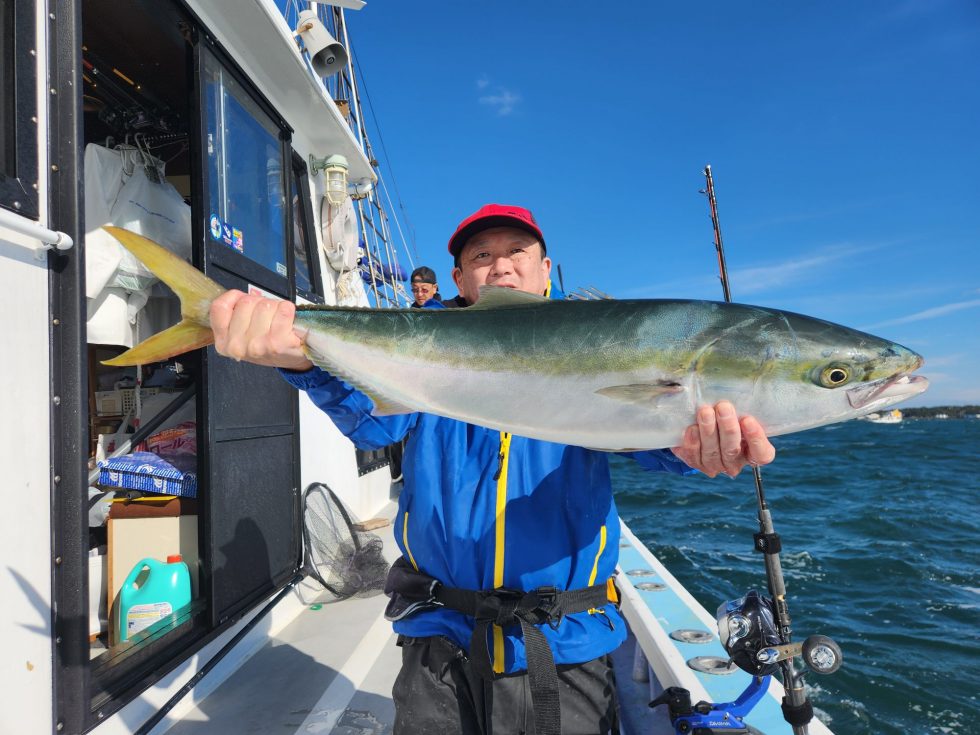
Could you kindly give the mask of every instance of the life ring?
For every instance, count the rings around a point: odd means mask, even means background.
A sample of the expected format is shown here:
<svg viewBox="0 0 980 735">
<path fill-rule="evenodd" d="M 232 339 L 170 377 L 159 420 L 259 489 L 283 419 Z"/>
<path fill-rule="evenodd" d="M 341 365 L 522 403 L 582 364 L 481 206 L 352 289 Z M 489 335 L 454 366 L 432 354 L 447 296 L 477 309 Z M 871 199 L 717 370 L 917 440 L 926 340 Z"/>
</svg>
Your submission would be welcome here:
<svg viewBox="0 0 980 735">
<path fill-rule="evenodd" d="M 331 205 L 324 196 L 321 201 L 321 242 L 327 260 L 331 267 L 338 271 L 351 271 L 357 266 L 358 252 L 358 237 L 356 212 L 352 200 L 347 197 L 341 205 Z"/>
</svg>

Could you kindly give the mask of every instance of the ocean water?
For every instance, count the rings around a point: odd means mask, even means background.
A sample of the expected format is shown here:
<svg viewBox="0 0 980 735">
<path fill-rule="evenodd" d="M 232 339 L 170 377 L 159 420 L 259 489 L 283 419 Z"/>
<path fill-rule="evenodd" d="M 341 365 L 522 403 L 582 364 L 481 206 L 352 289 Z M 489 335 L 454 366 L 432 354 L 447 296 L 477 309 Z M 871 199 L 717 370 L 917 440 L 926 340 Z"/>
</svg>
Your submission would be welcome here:
<svg viewBox="0 0 980 735">
<path fill-rule="evenodd" d="M 778 459 L 762 473 L 775 528 L 783 540 L 782 560 L 795 641 L 819 632 L 835 639 L 843 647 L 844 665 L 831 676 L 806 675 L 813 707 L 838 735 L 980 734 L 980 419 L 906 420 L 896 426 L 853 421 L 773 439 Z M 751 588 L 767 591 L 762 556 L 752 550 L 752 534 L 758 530 L 754 486 L 750 471 L 735 478 L 680 478 L 645 472 L 631 461 L 613 457 L 613 482 L 620 513 L 634 532 L 712 614 L 721 602 L 739 597 Z"/>
</svg>

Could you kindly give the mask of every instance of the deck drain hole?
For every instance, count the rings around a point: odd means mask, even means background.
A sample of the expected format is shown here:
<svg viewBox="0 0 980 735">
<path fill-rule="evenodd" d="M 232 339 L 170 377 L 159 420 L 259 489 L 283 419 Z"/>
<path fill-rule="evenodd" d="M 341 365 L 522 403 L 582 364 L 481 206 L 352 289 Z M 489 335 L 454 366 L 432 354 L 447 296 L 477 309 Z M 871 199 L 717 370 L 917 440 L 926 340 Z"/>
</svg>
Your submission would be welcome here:
<svg viewBox="0 0 980 735">
<path fill-rule="evenodd" d="M 627 572 L 627 576 L 652 576 L 657 573 L 651 569 L 635 569 Z"/>
<path fill-rule="evenodd" d="M 666 585 L 658 582 L 642 582 L 634 585 L 636 589 L 644 591 L 660 591 L 666 589 Z"/>
<path fill-rule="evenodd" d="M 719 675 L 726 675 L 738 671 L 738 667 L 725 658 L 710 656 L 697 656 L 688 660 L 687 664 L 690 668 L 703 673 Z"/>
<path fill-rule="evenodd" d="M 704 630 L 688 629 L 679 629 L 669 633 L 670 637 L 674 639 L 682 642 L 698 644 L 703 644 L 711 642 L 714 638 L 712 634 Z"/>
</svg>

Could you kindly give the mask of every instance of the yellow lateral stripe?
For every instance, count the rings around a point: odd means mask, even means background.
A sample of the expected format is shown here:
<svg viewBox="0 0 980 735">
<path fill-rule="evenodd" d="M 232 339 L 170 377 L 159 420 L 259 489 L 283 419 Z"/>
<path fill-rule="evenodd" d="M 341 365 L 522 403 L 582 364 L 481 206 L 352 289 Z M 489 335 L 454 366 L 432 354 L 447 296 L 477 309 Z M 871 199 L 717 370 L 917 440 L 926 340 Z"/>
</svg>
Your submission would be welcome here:
<svg viewBox="0 0 980 735">
<path fill-rule="evenodd" d="M 593 586 L 596 580 L 598 563 L 606 545 L 607 535 L 607 530 L 605 525 L 602 525 L 600 531 L 600 537 L 599 546 L 590 576 L 588 586 Z"/>
<path fill-rule="evenodd" d="M 497 479 L 495 513 L 495 548 L 494 571 L 494 588 L 503 587 L 504 575 L 505 515 L 507 496 L 507 482 L 509 455 L 509 448 L 512 436 L 506 432 L 501 432 L 501 437 L 499 455 L 499 471 Z M 495 624 L 493 628 L 493 672 L 501 675 L 505 668 L 504 641 L 502 628 Z"/>
<path fill-rule="evenodd" d="M 403 544 L 408 555 L 409 560 L 416 571 L 420 571 L 416 563 L 410 549 L 408 541 L 408 514 L 407 510 L 404 514 L 403 531 Z"/>
</svg>

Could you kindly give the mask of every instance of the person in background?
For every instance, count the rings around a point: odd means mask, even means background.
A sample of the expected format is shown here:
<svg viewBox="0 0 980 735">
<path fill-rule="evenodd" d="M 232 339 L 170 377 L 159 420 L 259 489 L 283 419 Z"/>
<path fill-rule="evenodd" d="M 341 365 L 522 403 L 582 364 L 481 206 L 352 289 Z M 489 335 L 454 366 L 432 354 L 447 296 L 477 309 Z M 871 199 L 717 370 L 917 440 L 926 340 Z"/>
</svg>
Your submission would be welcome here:
<svg viewBox="0 0 980 735">
<path fill-rule="evenodd" d="M 612 492 L 608 453 L 536 440 L 426 413 L 375 416 L 368 396 L 310 363 L 293 328 L 294 304 L 228 291 L 213 302 L 210 314 L 217 352 L 234 358 L 277 367 L 287 382 L 304 391 L 360 449 L 377 449 L 407 438 L 395 538 L 403 556 L 393 566 L 385 588 L 391 598 L 387 611 L 402 648 L 402 666 L 394 685 L 395 735 L 535 733 L 539 735 L 592 735 L 619 732 L 611 652 L 624 642 L 627 631 L 612 578 L 619 556 L 620 523 Z M 449 241 L 458 308 L 477 303 L 482 285 L 496 285 L 554 298 L 544 237 L 530 211 L 521 207 L 491 204 L 462 221 Z M 747 464 L 767 464 L 776 454 L 759 423 L 724 400 L 715 406 L 701 406 L 678 447 L 620 453 L 651 471 L 737 475 Z M 513 390 L 523 390 L 518 377 Z"/>
<path fill-rule="evenodd" d="M 426 266 L 420 266 L 413 271 L 410 278 L 411 289 L 414 297 L 412 308 L 423 308 L 430 300 L 441 301 L 441 296 L 438 291 L 438 286 L 435 272 L 430 268 Z"/>
</svg>

